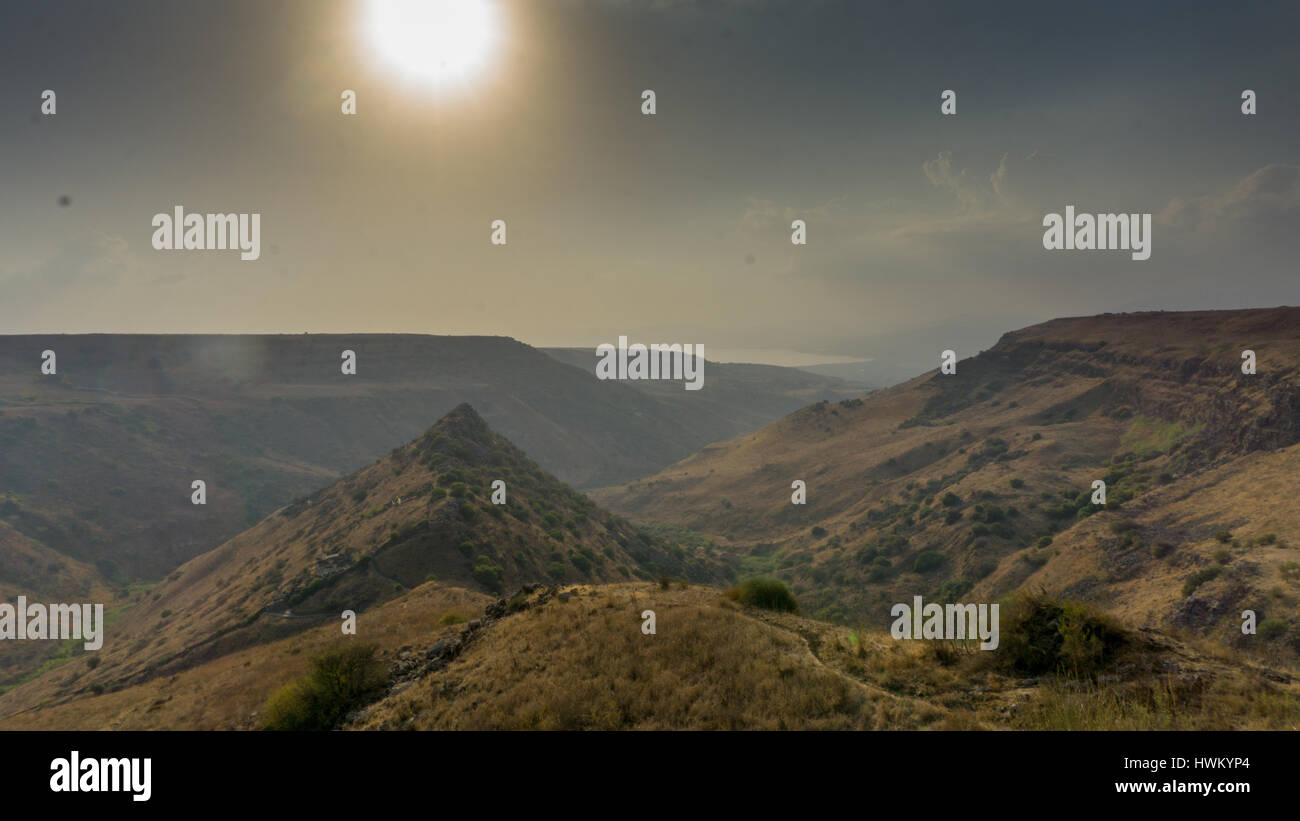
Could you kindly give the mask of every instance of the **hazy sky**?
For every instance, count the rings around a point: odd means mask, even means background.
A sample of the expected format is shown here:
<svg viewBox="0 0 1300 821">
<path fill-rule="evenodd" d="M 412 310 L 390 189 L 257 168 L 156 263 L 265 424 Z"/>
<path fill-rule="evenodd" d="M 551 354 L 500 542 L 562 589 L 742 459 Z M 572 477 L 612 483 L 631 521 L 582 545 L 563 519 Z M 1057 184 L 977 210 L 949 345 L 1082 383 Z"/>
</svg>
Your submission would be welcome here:
<svg viewBox="0 0 1300 821">
<path fill-rule="evenodd" d="M 0 7 L 0 332 L 397 332 L 503 334 L 534 344 L 588 346 L 617 338 L 872 357 L 896 345 L 991 344 L 1002 331 L 1056 316 L 1143 309 L 1226 308 L 1300 303 L 1293 246 L 1300 209 L 1300 7 L 1293 3 L 997 3 L 540 0 L 492 3 L 499 26 L 482 71 L 455 89 L 418 82 L 366 35 L 363 2 L 40 1 Z M 1044 251 L 1042 218 L 1069 205 L 1085 211 L 1154 213 L 1151 259 L 1136 262 L 1124 251 Z M 181 204 L 189 211 L 261 213 L 261 259 L 241 262 L 237 252 L 154 251 L 152 216 Z M 808 245 L 790 245 L 790 221 L 807 220 Z M 1258 92 L 1258 115 L 1240 114 L 1242 89 Z M 489 243 L 492 220 L 507 220 L 508 245 Z M 940 115 L 940 92 L 957 91 L 957 116 Z M 357 116 L 340 113 L 342 89 L 357 91 Z M 641 115 L 641 90 L 656 90 L 657 114 Z M 42 90 L 57 92 L 57 114 L 40 114 Z"/>
</svg>

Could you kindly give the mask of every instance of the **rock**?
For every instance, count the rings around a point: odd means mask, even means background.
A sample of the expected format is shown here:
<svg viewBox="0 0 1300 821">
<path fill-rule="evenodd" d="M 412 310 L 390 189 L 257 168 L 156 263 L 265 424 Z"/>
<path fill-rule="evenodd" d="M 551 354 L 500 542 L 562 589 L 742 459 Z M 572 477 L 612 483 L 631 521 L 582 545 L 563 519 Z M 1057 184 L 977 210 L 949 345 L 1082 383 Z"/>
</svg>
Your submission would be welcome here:
<svg viewBox="0 0 1300 821">
<path fill-rule="evenodd" d="M 430 647 L 426 654 L 426 658 L 443 658 L 449 654 L 450 644 L 447 640 L 440 640 Z"/>
</svg>

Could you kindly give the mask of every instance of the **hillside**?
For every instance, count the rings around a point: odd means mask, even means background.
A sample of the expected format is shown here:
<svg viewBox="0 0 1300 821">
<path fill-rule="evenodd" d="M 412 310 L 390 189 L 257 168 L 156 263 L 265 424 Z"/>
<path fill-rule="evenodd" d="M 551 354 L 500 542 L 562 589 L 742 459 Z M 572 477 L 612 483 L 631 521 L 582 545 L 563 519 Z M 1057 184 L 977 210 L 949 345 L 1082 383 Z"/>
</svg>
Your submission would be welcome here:
<svg viewBox="0 0 1300 821">
<path fill-rule="evenodd" d="M 705 534 L 742 561 L 746 573 L 771 572 L 790 582 L 811 611 L 830 619 L 883 621 L 891 604 L 918 595 L 991 601 L 1015 589 L 1043 585 L 1110 606 L 1136 624 L 1192 630 L 1261 654 L 1300 647 L 1300 514 L 1294 506 L 1300 455 L 1300 308 L 1135 314 L 1061 319 L 1006 334 L 992 349 L 961 360 L 952 376 L 934 371 L 861 399 L 811 405 L 749 436 L 713 445 L 651 477 L 595 494 L 600 503 L 635 520 L 660 520 Z M 1271 625 L 1257 636 L 1241 635 L 1241 610 L 1250 608 Z M 1258 373 L 1243 375 L 1241 353 L 1248 348 L 1258 355 Z M 1107 505 L 1090 504 L 1093 481 L 1106 481 Z M 807 483 L 807 505 L 791 504 L 791 483 Z"/>
<path fill-rule="evenodd" d="M 431 579 L 491 595 L 524 583 L 574 581 L 608 582 L 668 576 L 706 582 L 724 579 L 729 572 L 720 560 L 636 530 L 545 472 L 502 436 L 496 435 L 469 405 L 460 405 L 414 441 L 361 470 L 283 508 L 241 535 L 181 566 L 157 587 L 136 589 L 119 621 L 112 626 L 92 672 L 53 675 L 15 688 L 7 697 L 8 704 L 65 699 L 93 688 L 113 689 L 175 672 L 249 646 L 278 639 L 324 621 L 337 623 L 344 609 L 361 613 Z M 505 504 L 492 503 L 494 481 L 505 481 Z"/>
<path fill-rule="evenodd" d="M 236 535 L 292 499 L 321 487 L 411 439 L 459 403 L 471 402 L 495 428 L 565 482 L 584 487 L 617 483 L 653 472 L 715 440 L 756 428 L 787 412 L 792 406 L 704 400 L 688 406 L 618 382 L 606 382 L 510 338 L 401 335 L 302 335 L 263 336 L 67 335 L 0 337 L 0 519 L 27 538 L 120 584 L 163 577 L 184 562 Z M 191 483 L 198 478 L 207 482 L 208 506 L 190 504 Z M 344 349 L 357 354 L 356 375 L 340 373 Z M 44 350 L 57 354 L 57 374 L 40 373 Z M 825 380 L 791 371 L 794 384 L 825 384 Z"/>
<path fill-rule="evenodd" d="M 1300 683 L 1292 673 L 1146 631 L 1131 632 L 1085 675 L 1020 670 L 1005 654 L 963 651 L 945 643 L 895 641 L 878 629 L 842 626 L 735 604 L 715 588 L 645 584 L 530 586 L 501 601 L 431 581 L 377 608 L 360 621 L 357 637 L 342 637 L 332 623 L 314 627 L 288 639 L 244 648 L 200 666 L 117 690 L 9 712 L 12 702 L 0 698 L 0 721 L 6 729 L 259 729 L 273 719 L 267 706 L 305 677 L 314 658 L 374 645 L 379 688 L 342 718 L 339 727 L 358 730 L 441 729 L 1300 729 Z M 1008 645 L 1035 632 L 1040 624 L 1004 621 Z M 658 614 L 655 635 L 640 631 L 642 611 Z"/>
</svg>

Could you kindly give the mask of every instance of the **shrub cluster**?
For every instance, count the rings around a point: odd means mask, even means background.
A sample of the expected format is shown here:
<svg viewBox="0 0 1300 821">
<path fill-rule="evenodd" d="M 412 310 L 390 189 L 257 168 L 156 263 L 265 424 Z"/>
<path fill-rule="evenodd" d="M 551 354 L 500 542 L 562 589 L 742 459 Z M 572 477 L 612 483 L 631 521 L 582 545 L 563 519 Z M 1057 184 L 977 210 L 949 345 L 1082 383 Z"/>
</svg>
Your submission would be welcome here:
<svg viewBox="0 0 1300 821">
<path fill-rule="evenodd" d="M 333 728 L 348 712 L 382 691 L 388 680 L 383 665 L 375 656 L 376 646 L 372 644 L 347 646 L 315 656 L 311 661 L 311 670 L 306 676 L 285 686 L 269 699 L 264 710 L 264 728 L 272 730 L 327 730 Z"/>
</svg>

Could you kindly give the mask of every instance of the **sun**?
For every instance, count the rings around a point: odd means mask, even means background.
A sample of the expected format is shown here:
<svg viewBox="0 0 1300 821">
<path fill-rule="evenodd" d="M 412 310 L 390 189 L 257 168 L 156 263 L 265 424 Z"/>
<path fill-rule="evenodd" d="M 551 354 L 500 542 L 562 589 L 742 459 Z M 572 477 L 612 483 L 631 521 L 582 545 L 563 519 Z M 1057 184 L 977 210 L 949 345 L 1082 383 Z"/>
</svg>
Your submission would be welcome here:
<svg viewBox="0 0 1300 821">
<path fill-rule="evenodd" d="M 500 27 L 496 7 L 488 0 L 366 0 L 364 22 L 367 37 L 381 59 L 412 79 L 441 88 L 462 86 L 482 71 L 494 53 L 500 34 Z"/>
</svg>

